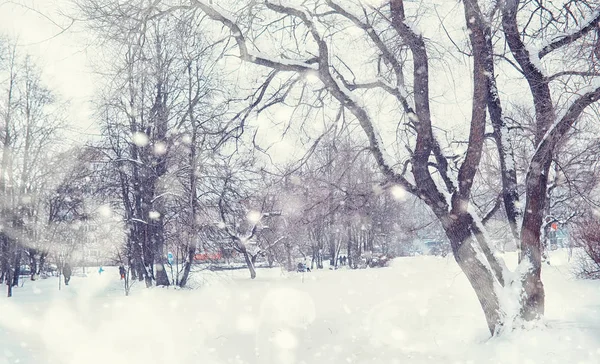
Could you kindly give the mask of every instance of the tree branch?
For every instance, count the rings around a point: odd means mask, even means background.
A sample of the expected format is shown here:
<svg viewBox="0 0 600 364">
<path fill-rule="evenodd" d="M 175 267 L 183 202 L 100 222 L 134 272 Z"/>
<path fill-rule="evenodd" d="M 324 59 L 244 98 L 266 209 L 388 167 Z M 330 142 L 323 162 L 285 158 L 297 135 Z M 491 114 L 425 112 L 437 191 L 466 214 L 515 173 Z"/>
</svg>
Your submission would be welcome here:
<svg viewBox="0 0 600 364">
<path fill-rule="evenodd" d="M 492 209 L 490 209 L 482 219 L 482 223 L 485 225 L 495 214 L 500 208 L 502 204 L 503 199 L 502 198 L 502 194 L 500 194 L 496 199 Z"/>
<path fill-rule="evenodd" d="M 572 76 L 591 77 L 595 77 L 600 76 L 600 72 L 580 71 L 561 71 L 548 77 L 548 81 L 553 81 L 557 79 L 558 78 L 565 76 Z"/>
<path fill-rule="evenodd" d="M 549 128 L 536 150 L 532 158 L 530 165 L 530 169 L 535 166 L 539 166 L 539 162 L 550 153 L 553 151 L 555 146 L 568 131 L 587 107 L 600 99 L 600 86 L 585 93 L 576 99 L 569 107 L 563 116 Z"/>
<path fill-rule="evenodd" d="M 234 20 L 209 5 L 205 1 L 199 0 L 191 0 L 193 4 L 207 14 L 210 18 L 219 22 L 226 26 L 231 32 L 238 46 L 240 53 L 240 58 L 245 61 L 284 71 L 292 71 L 302 73 L 308 71 L 313 71 L 318 69 L 315 63 L 315 59 L 303 61 L 292 60 L 280 58 L 274 58 L 261 54 L 254 54 L 249 50 L 244 36 L 241 30 Z M 275 6 L 267 2 L 268 7 Z"/>
<path fill-rule="evenodd" d="M 586 22 L 584 22 L 581 28 L 571 34 L 565 35 L 545 46 L 539 51 L 538 56 L 540 59 L 542 58 L 551 52 L 566 45 L 568 45 L 578 40 L 587 34 L 599 25 L 600 19 L 600 10 L 596 10 L 590 19 Z"/>
</svg>

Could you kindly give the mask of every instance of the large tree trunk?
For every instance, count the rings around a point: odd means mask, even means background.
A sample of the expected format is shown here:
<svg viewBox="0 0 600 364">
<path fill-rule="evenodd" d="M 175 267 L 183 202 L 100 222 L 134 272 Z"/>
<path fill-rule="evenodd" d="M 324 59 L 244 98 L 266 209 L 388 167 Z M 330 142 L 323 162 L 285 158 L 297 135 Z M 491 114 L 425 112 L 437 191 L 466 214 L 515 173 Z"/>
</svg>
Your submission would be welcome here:
<svg viewBox="0 0 600 364">
<path fill-rule="evenodd" d="M 541 238 L 541 231 L 543 223 L 546 200 L 546 192 L 548 179 L 547 175 L 551 162 L 551 156 L 547 155 L 546 157 L 539 160 L 534 158 L 532 162 L 540 165 L 537 168 L 533 167 L 529 170 L 526 180 L 527 198 L 521 233 L 522 241 L 522 247 L 520 256 L 520 260 L 530 264 L 529 269 L 523 278 L 523 287 L 524 291 L 521 314 L 525 320 L 532 320 L 538 318 L 543 315 L 545 306 L 544 301 L 545 297 L 544 286 L 541 280 L 541 263 L 542 259 Z"/>
<path fill-rule="evenodd" d="M 445 222 L 444 227 L 447 236 L 450 241 L 453 252 L 454 258 L 474 289 L 485 316 L 489 331 L 492 335 L 496 333 L 502 323 L 503 319 L 500 313 L 500 305 L 496 290 L 500 286 L 487 262 L 483 261 L 477 253 L 478 243 L 476 233 L 472 227 L 473 223 L 471 218 L 467 213 L 453 220 L 450 216 L 443 218 Z"/>
<path fill-rule="evenodd" d="M 161 216 L 155 224 L 150 225 L 152 233 L 151 244 L 153 252 L 155 264 L 154 265 L 154 273 L 157 286 L 170 286 L 170 281 L 165 268 L 166 260 L 166 254 L 164 248 L 164 221 L 162 213 Z"/>
</svg>

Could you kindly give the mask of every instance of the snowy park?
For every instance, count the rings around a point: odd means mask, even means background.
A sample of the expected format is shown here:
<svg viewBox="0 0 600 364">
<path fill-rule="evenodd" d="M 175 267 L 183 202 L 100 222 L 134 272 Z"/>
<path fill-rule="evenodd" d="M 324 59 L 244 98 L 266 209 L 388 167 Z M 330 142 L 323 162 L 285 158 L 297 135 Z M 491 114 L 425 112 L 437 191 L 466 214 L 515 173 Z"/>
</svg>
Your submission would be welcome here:
<svg viewBox="0 0 600 364">
<path fill-rule="evenodd" d="M 223 272 L 198 272 L 193 281 L 203 288 L 173 291 L 168 289 L 134 287 L 130 296 L 126 297 L 116 267 L 108 268 L 100 275 L 93 271 L 86 277 L 74 277 L 70 285 L 59 291 L 57 279 L 29 282 L 15 290 L 15 298 L 0 300 L 0 341 L 2 348 L 0 363 L 151 363 L 174 362 L 237 363 L 462 363 L 597 363 L 600 359 L 600 286 L 594 281 L 578 281 L 572 276 L 567 251 L 554 251 L 543 271 L 548 296 L 545 319 L 532 328 L 517 330 L 502 337 L 490 338 L 476 298 L 468 282 L 453 259 L 429 256 L 398 258 L 388 268 L 359 270 L 325 270 L 306 273 L 287 273 L 278 268 L 260 269 L 260 278 L 250 281 L 245 271 Z"/>
<path fill-rule="evenodd" d="M 227 364 L 498 363 L 503 364 L 600 363 L 600 0 L 0 0 L 0 364 L 32 363 L 73 364 L 202 363 Z"/>
</svg>

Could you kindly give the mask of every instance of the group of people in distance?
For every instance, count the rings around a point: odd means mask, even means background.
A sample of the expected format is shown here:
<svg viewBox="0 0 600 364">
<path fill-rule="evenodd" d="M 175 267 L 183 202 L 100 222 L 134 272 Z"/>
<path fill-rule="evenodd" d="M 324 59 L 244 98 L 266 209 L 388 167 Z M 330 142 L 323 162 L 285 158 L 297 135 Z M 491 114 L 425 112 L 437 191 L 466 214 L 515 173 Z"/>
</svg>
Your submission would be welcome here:
<svg viewBox="0 0 600 364">
<path fill-rule="evenodd" d="M 66 263 L 63 263 L 61 271 L 64 278 L 64 281 L 65 285 L 69 285 L 72 275 L 72 269 L 69 263 L 65 262 Z M 119 267 L 119 272 L 121 279 L 125 279 L 126 271 L 125 267 L 121 264 Z M 104 270 L 102 266 L 100 266 L 98 270 L 98 274 L 101 275 Z"/>
</svg>

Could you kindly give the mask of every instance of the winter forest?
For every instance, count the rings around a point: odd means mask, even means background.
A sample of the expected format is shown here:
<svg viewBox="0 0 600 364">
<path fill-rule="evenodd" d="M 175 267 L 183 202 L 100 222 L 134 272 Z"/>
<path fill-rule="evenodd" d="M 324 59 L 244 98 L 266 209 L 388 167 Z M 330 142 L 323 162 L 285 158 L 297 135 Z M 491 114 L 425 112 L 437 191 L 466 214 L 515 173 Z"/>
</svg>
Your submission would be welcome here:
<svg viewBox="0 0 600 364">
<path fill-rule="evenodd" d="M 0 363 L 156 363 L 160 362 L 259 363 L 600 363 L 600 0 L 60 0 L 2 0 L 0 6 L 0 188 Z"/>
</svg>

